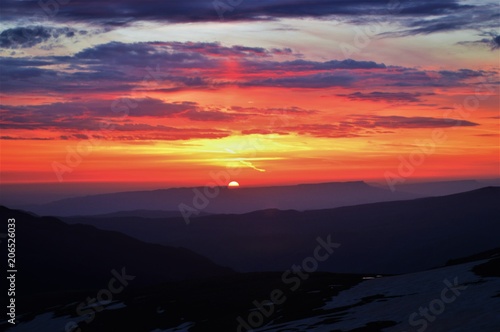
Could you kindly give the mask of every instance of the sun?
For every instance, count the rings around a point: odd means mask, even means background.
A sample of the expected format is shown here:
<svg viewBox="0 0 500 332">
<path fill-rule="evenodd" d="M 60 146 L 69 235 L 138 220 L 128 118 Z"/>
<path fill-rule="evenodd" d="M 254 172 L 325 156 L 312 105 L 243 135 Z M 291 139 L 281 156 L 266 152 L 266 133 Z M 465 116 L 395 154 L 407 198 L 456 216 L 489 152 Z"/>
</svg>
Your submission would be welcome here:
<svg viewBox="0 0 500 332">
<path fill-rule="evenodd" d="M 235 188 L 240 186 L 238 182 L 236 181 L 232 181 L 228 184 L 228 188 Z"/>
</svg>

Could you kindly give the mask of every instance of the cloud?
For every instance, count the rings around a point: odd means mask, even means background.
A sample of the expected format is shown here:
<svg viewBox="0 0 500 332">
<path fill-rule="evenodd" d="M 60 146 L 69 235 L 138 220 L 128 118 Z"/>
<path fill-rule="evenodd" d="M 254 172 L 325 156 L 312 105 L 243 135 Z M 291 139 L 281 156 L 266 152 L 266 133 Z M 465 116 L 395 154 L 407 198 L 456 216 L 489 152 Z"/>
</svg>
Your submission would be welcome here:
<svg viewBox="0 0 500 332">
<path fill-rule="evenodd" d="M 372 87 L 385 87 L 389 86 L 404 87 L 457 87 L 470 84 L 472 79 L 487 79 L 491 76 L 497 76 L 496 72 L 490 71 L 464 69 L 435 71 L 431 70 L 420 70 L 412 68 L 396 67 L 391 67 L 387 69 L 389 70 L 376 72 L 373 71 L 364 75 L 363 80 L 364 86 L 368 85 Z"/>
<path fill-rule="evenodd" d="M 342 74 L 321 73 L 310 75 L 271 78 L 252 80 L 242 84 L 245 86 L 260 86 L 275 87 L 298 88 L 313 89 L 335 87 L 344 87 L 351 86 L 357 79 L 354 75 Z"/>
<path fill-rule="evenodd" d="M 441 128 L 460 126 L 478 126 L 479 124 L 469 121 L 444 118 L 421 117 L 388 116 L 366 115 L 355 115 L 347 116 L 346 120 L 325 124 L 303 124 L 292 126 L 288 126 L 273 128 L 246 129 L 240 132 L 245 135 L 255 134 L 268 135 L 274 134 L 283 135 L 290 134 L 303 135 L 324 138 L 349 138 L 365 136 L 371 136 L 375 133 L 380 134 L 393 134 L 394 130 L 401 129 Z"/>
<path fill-rule="evenodd" d="M 195 128 L 179 128 L 161 125 L 137 124 L 123 124 L 119 125 L 115 125 L 113 131 L 107 133 L 109 138 L 107 139 L 120 140 L 173 140 L 206 139 L 213 139 L 226 137 L 230 136 L 231 132 L 226 130 Z M 126 132 L 131 134 L 124 135 L 119 132 Z"/>
<path fill-rule="evenodd" d="M 466 4 L 460 4 L 454 1 L 449 1 L 443 6 L 442 2 L 436 4 L 434 14 L 431 8 L 434 5 L 424 1 L 423 4 L 411 4 L 410 2 L 403 4 L 403 8 L 395 19 L 405 28 L 384 33 L 381 36 L 388 36 L 399 37 L 422 34 L 428 34 L 459 30 L 470 30 L 472 29 L 480 31 L 497 27 L 498 17 L 497 10 L 499 5 L 495 4 L 481 3 L 473 4 L 469 2 Z M 419 12 L 419 8 L 423 9 L 420 15 L 414 15 Z"/>
<path fill-rule="evenodd" d="M 18 0 L 2 0 L 2 20 L 15 23 L 26 21 L 31 22 L 45 21 L 49 20 L 58 24 L 82 23 L 94 26 L 99 26 L 107 30 L 128 26 L 146 21 L 162 24 L 204 22 L 264 21 L 285 19 L 308 18 L 321 20 L 332 19 L 357 25 L 362 24 L 377 24 L 381 22 L 390 27 L 390 31 L 382 35 L 389 37 L 398 37 L 419 34 L 428 34 L 446 31 L 471 29 L 482 30 L 498 26 L 497 4 L 489 3 L 464 2 L 457 0 L 443 0 L 438 2 L 431 0 L 414 1 L 364 0 L 316 0 L 312 2 L 307 0 L 290 0 L 244 1 L 210 0 L 170 1 L 154 0 L 139 2 L 132 0 L 108 0 L 104 6 L 101 1 L 89 0 L 84 2 L 80 0 L 64 1 L 22 1 L 22 6 Z M 259 50 L 241 50 L 245 52 L 259 52 Z"/>
<path fill-rule="evenodd" d="M 493 49 L 499 49 L 500 47 L 500 35 L 498 35 L 493 38 L 492 37 L 491 44 Z"/>
<path fill-rule="evenodd" d="M 72 56 L 50 56 L 26 58 L 22 61 L 4 57 L 0 57 L 0 77 L 5 84 L 1 87 L 4 91 L 24 93 L 28 91 L 42 93 L 48 91 L 63 93 L 67 92 L 76 93 L 130 91 L 135 88 L 140 89 L 150 89 L 162 82 L 178 88 L 198 86 L 210 86 L 209 77 L 193 76 L 187 72 L 193 69 L 204 70 L 215 70 L 220 66 L 221 60 L 209 58 L 195 52 L 179 52 L 168 47 L 156 46 L 152 43 L 136 43 L 128 44 L 116 42 L 111 42 L 86 49 Z M 21 66 L 12 65 L 16 60 Z M 56 70 L 53 66 L 60 66 Z"/>
<path fill-rule="evenodd" d="M 250 115 L 246 114 L 232 113 L 228 112 L 208 110 L 201 111 L 199 110 L 191 110 L 181 114 L 181 116 L 193 121 L 218 121 L 231 122 L 233 121 L 247 118 Z"/>
<path fill-rule="evenodd" d="M 403 129 L 432 128 L 437 128 L 454 127 L 458 123 L 462 126 L 477 126 L 480 124 L 468 121 L 445 118 L 421 117 L 388 116 L 379 116 L 373 115 L 369 116 L 365 115 L 353 115 L 353 119 L 348 123 L 363 128 L 380 128 Z"/>
<path fill-rule="evenodd" d="M 64 117 L 97 117 L 101 118 L 116 117 L 122 117 L 126 115 L 130 117 L 161 116 L 170 116 L 191 109 L 196 109 L 198 106 L 194 103 L 189 102 L 177 103 L 167 103 L 157 99 L 149 98 L 140 99 L 124 98 L 113 100 L 79 101 L 61 102 L 48 104 L 28 106 L 1 106 L 1 111 L 4 121 L 9 121 L 14 118 L 21 116 L 34 120 L 39 119 L 44 119 L 57 121 Z"/>
<path fill-rule="evenodd" d="M 427 94 L 419 93 L 395 92 L 380 92 L 376 91 L 368 93 L 358 92 L 347 94 L 339 94 L 338 96 L 346 97 L 351 100 L 360 100 L 381 101 L 393 103 L 396 102 L 421 102 L 421 97 L 424 95 L 432 95 L 432 93 L 425 93 Z"/>
<path fill-rule="evenodd" d="M 80 1 L 75 0 L 62 3 L 57 2 L 41 1 L 24 2 L 22 6 L 15 0 L 4 0 L 2 6 L 4 14 L 6 20 L 14 20 L 22 16 L 34 15 L 42 11 L 47 16 L 55 20 L 64 21 L 90 21 L 104 25 L 113 26 L 120 26 L 139 21 L 152 21 L 182 23 L 186 22 L 219 21 L 222 17 L 227 20 L 260 20 L 282 18 L 310 17 L 321 18 L 332 16 L 358 16 L 361 11 L 375 15 L 421 16 L 430 15 L 440 15 L 455 11 L 462 11 L 474 7 L 470 5 L 464 5 L 454 0 L 444 0 L 437 3 L 430 0 L 425 0 L 415 4 L 404 1 L 393 3 L 386 0 L 355 0 L 351 1 L 335 0 L 317 0 L 312 3 L 306 0 L 280 0 L 258 1 L 244 1 L 240 4 L 231 4 L 231 2 L 222 2 L 225 6 L 221 7 L 212 1 L 198 0 L 192 0 L 188 2 L 151 0 L 146 3 L 138 3 L 132 0 L 108 0 L 104 6 L 100 1 L 92 0 L 85 1 L 85 5 Z"/>
<path fill-rule="evenodd" d="M 148 42 L 132 43 L 110 42 L 108 43 L 99 45 L 85 49 L 77 53 L 72 58 L 53 58 L 57 61 L 70 61 L 76 65 L 86 65 L 95 66 L 99 65 L 128 66 L 143 68 L 146 60 L 147 62 L 155 65 L 159 65 L 164 68 L 211 68 L 216 66 L 221 60 L 210 58 L 194 50 L 187 49 L 180 43 L 168 43 Z M 221 45 L 220 49 L 225 49 Z"/>
<path fill-rule="evenodd" d="M 154 125 L 142 123 L 130 123 L 120 124 L 104 121 L 88 121 L 79 119 L 71 122 L 63 121 L 59 126 L 55 123 L 49 124 L 44 127 L 31 123 L 19 123 L 15 125 L 0 124 L 0 128 L 5 129 L 16 129 L 33 130 L 35 136 L 42 129 L 56 134 L 62 132 L 69 133 L 64 135 L 59 135 L 52 137 L 35 137 L 31 135 L 28 137 L 5 135 L 0 137 L 3 140 L 52 140 L 56 139 L 67 140 L 84 140 L 91 139 L 118 140 L 177 140 L 200 139 L 214 139 L 226 137 L 232 135 L 230 131 L 211 128 L 202 128 L 188 127 L 180 128 L 162 125 Z M 84 130 L 87 134 L 77 133 Z M 96 135 L 89 135 L 90 132 L 98 134 Z"/>
<path fill-rule="evenodd" d="M 0 140 L 54 140 L 54 138 L 42 137 L 22 137 L 4 136 L 0 136 Z"/>
<path fill-rule="evenodd" d="M 48 104 L 19 106 L 10 106 L 6 105 L 0 106 L 0 111 L 4 124 L 13 123 L 21 123 L 39 125 L 52 125 L 72 121 L 76 118 L 85 119 L 129 118 L 156 117 L 160 118 L 178 116 L 197 118 L 191 112 L 196 112 L 203 113 L 202 109 L 196 102 L 175 102 L 169 103 L 158 99 L 150 98 L 120 98 L 112 100 L 78 101 L 62 102 Z M 215 111 L 206 112 L 215 115 Z"/>
<path fill-rule="evenodd" d="M 468 80 L 493 74 L 488 72 L 463 69 L 456 71 L 430 71 L 386 65 L 372 61 L 342 60 L 313 61 L 309 60 L 290 60 L 282 58 L 282 50 L 235 46 L 223 46 L 217 43 L 208 43 L 207 50 L 203 51 L 206 43 L 180 42 L 165 43 L 155 42 L 133 43 L 110 42 L 85 49 L 71 56 L 40 56 L 17 58 L 0 57 L 0 78 L 3 82 L 2 88 L 5 93 L 18 94 L 32 93 L 75 94 L 86 95 L 94 93 L 127 94 L 133 91 L 147 96 L 148 92 L 156 93 L 198 89 L 213 90 L 231 86 L 249 87 L 256 86 L 295 88 L 314 88 L 351 87 L 361 89 L 369 85 L 372 89 L 390 86 L 450 87 L 468 83 Z M 286 57 L 295 56 L 292 52 L 285 51 Z M 232 75 L 234 67 L 238 75 Z"/>
<path fill-rule="evenodd" d="M 194 102 L 166 102 L 158 99 L 148 98 L 137 99 L 127 98 L 114 99 L 116 100 L 77 101 L 54 103 L 42 105 L 10 106 L 6 105 L 0 106 L 0 115 L 2 119 L 0 126 L 1 130 L 26 130 L 36 132 L 42 130 L 57 133 L 59 139 L 88 139 L 89 135 L 84 132 L 106 132 L 110 139 L 126 139 L 119 132 L 134 132 L 128 138 L 173 140 L 195 138 L 219 138 L 228 136 L 232 133 L 226 130 L 214 129 L 213 126 L 208 128 L 191 128 L 188 123 L 178 128 L 161 124 L 151 125 L 152 121 L 156 123 L 169 118 L 181 118 L 199 122 L 229 122 L 246 118 L 252 114 L 241 111 L 225 111 L 204 108 Z M 4 139 L 11 139 L 9 135 Z"/>
<path fill-rule="evenodd" d="M 465 80 L 473 78 L 483 77 L 486 73 L 486 72 L 481 70 L 459 69 L 460 70 L 452 71 L 446 70 L 437 72 L 442 76 L 442 77 L 447 79 L 454 80 Z"/>
<path fill-rule="evenodd" d="M 231 135 L 231 131 L 212 128 L 193 128 L 185 123 L 184 127 L 173 127 L 162 124 L 162 120 L 170 118 L 182 118 L 197 122 L 206 122 L 225 123 L 247 119 L 251 117 L 263 119 L 269 117 L 277 119 L 266 127 L 238 129 L 244 135 L 258 134 L 265 135 L 286 135 L 291 134 L 330 138 L 370 136 L 374 133 L 391 133 L 397 129 L 440 128 L 459 126 L 477 126 L 478 124 L 470 121 L 428 117 L 385 116 L 356 114 L 348 116 L 342 121 L 318 124 L 312 123 L 303 123 L 299 125 L 291 125 L 293 119 L 296 124 L 297 118 L 309 120 L 307 116 L 320 113 L 315 110 L 308 110 L 296 107 L 282 108 L 262 108 L 234 106 L 225 111 L 213 107 L 204 107 L 194 102 L 167 102 L 157 99 L 150 98 L 134 99 L 123 98 L 115 100 L 75 101 L 42 105 L 12 106 L 0 106 L 0 115 L 2 119 L 1 130 L 28 130 L 36 133 L 42 130 L 58 134 L 58 139 L 87 139 L 97 133 L 105 132 L 106 139 L 131 140 L 171 140 L 195 138 L 219 138 Z M 402 98 L 397 93 L 393 93 L 390 98 Z M 14 139 L 15 136 L 5 135 L 5 139 Z M 413 96 L 401 95 L 406 99 Z M 236 125 L 241 128 L 245 123 Z M 359 94 L 354 93 L 357 98 Z"/>
<path fill-rule="evenodd" d="M 265 57 L 269 57 L 275 55 L 293 55 L 293 51 L 289 48 L 281 48 L 283 49 L 276 48 L 268 49 L 260 47 L 251 47 L 239 45 L 235 45 L 227 47 L 223 46 L 218 42 L 180 42 L 170 41 L 168 42 L 155 42 L 150 44 L 156 47 L 161 47 L 178 52 L 183 52 L 200 54 L 213 57 L 254 57 L 258 58 Z"/>
<path fill-rule="evenodd" d="M 287 131 L 299 135 L 304 135 L 316 137 L 327 138 L 350 138 L 357 137 L 361 136 L 356 128 L 352 125 L 348 123 L 342 122 L 332 124 L 305 124 L 283 128 Z"/>
<path fill-rule="evenodd" d="M 78 31 L 75 29 L 66 27 L 58 28 L 52 27 L 33 26 L 29 27 L 19 27 L 3 30 L 0 34 L 0 48 L 14 49 L 31 47 L 48 42 L 52 42 L 56 41 L 60 38 L 73 38 L 79 34 L 86 34 L 86 31 Z"/>
<path fill-rule="evenodd" d="M 281 131 L 276 129 L 265 129 L 253 128 L 255 129 L 251 129 L 243 130 L 242 129 L 241 134 L 246 135 L 258 134 L 263 135 L 269 135 L 273 134 L 284 135 L 289 135 L 290 133 L 285 131 Z"/>
<path fill-rule="evenodd" d="M 72 133 L 67 135 L 61 135 L 62 139 L 84 139 L 83 134 L 73 134 L 74 131 L 100 131 L 103 123 L 113 127 L 117 131 L 165 131 L 167 127 L 160 125 L 154 127 L 148 122 L 168 119 L 181 118 L 196 122 L 212 122 L 225 123 L 245 120 L 251 117 L 259 117 L 264 118 L 271 115 L 277 120 L 273 124 L 289 124 L 289 118 L 303 114 L 308 115 L 318 113 L 313 110 L 305 110 L 297 107 L 281 108 L 246 108 L 235 106 L 227 110 L 219 109 L 215 107 L 204 107 L 194 102 L 166 102 L 162 100 L 151 98 L 121 98 L 112 100 L 94 100 L 90 101 L 78 100 L 38 105 L 12 106 L 6 105 L 0 105 L 0 115 L 2 119 L 0 126 L 3 130 L 45 130 Z M 213 137 L 220 137 L 219 132 Z"/>
<path fill-rule="evenodd" d="M 251 72 L 260 71 L 284 71 L 288 72 L 307 71 L 326 71 L 338 69 L 354 70 L 355 69 L 384 69 L 386 68 L 385 64 L 381 63 L 380 64 L 372 61 L 358 61 L 350 59 L 342 60 L 333 60 L 321 62 L 304 60 L 300 59 L 299 60 L 276 62 L 278 61 L 265 61 L 267 62 L 247 61 L 242 63 L 246 70 Z"/>
<path fill-rule="evenodd" d="M 275 107 L 269 108 L 245 107 L 239 106 L 232 106 L 231 109 L 233 111 L 244 112 L 258 114 L 278 116 L 290 116 L 305 115 L 303 116 L 316 114 L 319 112 L 316 110 L 307 110 L 296 106 L 277 108 Z"/>
<path fill-rule="evenodd" d="M 489 38 L 483 38 L 479 40 L 473 41 L 465 41 L 457 43 L 457 44 L 467 46 L 484 46 L 488 47 L 492 50 L 495 50 L 500 49 L 500 35 L 489 34 L 492 36 Z"/>
</svg>

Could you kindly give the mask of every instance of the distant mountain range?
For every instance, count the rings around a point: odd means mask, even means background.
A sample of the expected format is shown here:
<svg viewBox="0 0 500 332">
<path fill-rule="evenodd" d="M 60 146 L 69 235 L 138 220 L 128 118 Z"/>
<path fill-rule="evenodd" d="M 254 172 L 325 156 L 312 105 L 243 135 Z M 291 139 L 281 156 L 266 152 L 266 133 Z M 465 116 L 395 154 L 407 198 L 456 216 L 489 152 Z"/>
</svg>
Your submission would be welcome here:
<svg viewBox="0 0 500 332">
<path fill-rule="evenodd" d="M 187 225 L 175 212 L 132 210 L 104 215 L 56 218 L 35 216 L 31 213 L 0 207 L 1 219 L 16 218 L 16 252 L 19 268 L 16 281 L 19 323 L 14 326 L 0 320 L 0 329 L 13 332 L 65 330 L 68 325 L 77 323 L 83 331 L 135 330 L 140 331 L 248 331 L 243 326 L 254 313 L 272 310 L 254 330 L 261 331 L 300 330 L 315 331 L 410 331 L 428 325 L 429 330 L 447 331 L 458 330 L 496 332 L 500 322 L 497 312 L 500 308 L 500 287 L 498 235 L 500 231 L 500 187 L 487 187 L 465 193 L 400 201 L 383 202 L 308 211 L 268 209 L 241 214 L 216 214 L 196 217 Z M 81 305 L 107 288 L 116 274 L 131 276 L 128 288 L 114 296 L 112 301 L 83 307 L 96 314 L 91 321 L 81 311 Z M 431 321 L 418 316 L 419 308 L 431 305 L 442 296 L 444 287 L 463 294 L 444 304 L 446 309 Z M 301 266 L 301 273 L 315 255 L 319 242 L 324 247 L 333 242 L 335 249 L 326 260 L 317 261 L 317 267 L 292 289 L 300 274 L 283 275 Z M 283 290 L 286 301 L 280 305 L 269 301 L 272 291 Z M 256 272 L 239 274 L 233 270 Z M 7 252 L 3 240 L 1 252 Z M 416 311 L 418 319 L 411 319 Z"/>
<path fill-rule="evenodd" d="M 500 179 L 485 179 L 483 180 L 465 180 L 445 181 L 431 182 L 409 183 L 399 183 L 394 186 L 395 192 L 411 193 L 422 197 L 439 196 L 449 195 L 457 193 L 475 190 L 488 186 L 500 186 Z M 374 184 L 374 186 L 380 187 L 386 189 L 390 189 L 386 184 Z"/>
<path fill-rule="evenodd" d="M 212 215 L 196 218 L 188 225 L 180 218 L 157 219 L 138 217 L 71 217 L 63 218 L 65 222 L 90 224 L 100 228 L 119 231 L 144 241 L 173 246 L 183 246 L 208 257 L 218 264 L 228 266 L 241 272 L 260 271 L 281 271 L 311 255 L 319 236 L 325 240 L 329 235 L 333 242 L 342 244 L 330 259 L 320 265 L 320 271 L 355 273 L 408 273 L 443 265 L 447 260 L 469 255 L 498 247 L 498 235 L 500 231 L 500 187 L 489 187 L 473 191 L 446 196 L 391 202 L 376 203 L 322 210 L 302 211 L 269 209 L 238 215 L 234 214 Z"/>
<path fill-rule="evenodd" d="M 207 187 L 163 189 L 159 190 L 127 192 L 86 196 L 65 199 L 46 204 L 35 206 L 31 206 L 27 209 L 40 215 L 66 216 L 87 215 L 96 215 L 135 210 L 149 210 L 178 211 L 180 216 L 182 208 L 186 211 L 196 211 L 190 214 L 194 217 L 207 213 L 243 213 L 272 208 L 281 209 L 310 210 L 377 202 L 412 199 L 422 196 L 400 192 L 396 192 L 372 186 L 361 182 L 340 182 L 286 186 L 234 188 L 221 187 L 211 188 Z"/>
<path fill-rule="evenodd" d="M 112 218 L 121 218 L 136 217 L 156 219 L 162 219 L 183 216 L 179 211 L 174 211 L 152 210 L 132 210 L 128 211 L 121 211 L 95 215 L 91 215 L 92 218 L 101 218 L 105 219 Z M 198 216 L 203 216 L 210 215 L 209 213 L 200 212 Z"/>
</svg>

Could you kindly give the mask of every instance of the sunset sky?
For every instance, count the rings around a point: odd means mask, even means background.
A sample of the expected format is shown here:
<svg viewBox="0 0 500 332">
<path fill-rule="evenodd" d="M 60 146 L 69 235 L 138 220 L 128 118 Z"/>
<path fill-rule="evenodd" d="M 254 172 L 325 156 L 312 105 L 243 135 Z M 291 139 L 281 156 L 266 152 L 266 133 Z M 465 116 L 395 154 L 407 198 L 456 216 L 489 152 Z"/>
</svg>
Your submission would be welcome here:
<svg viewBox="0 0 500 332">
<path fill-rule="evenodd" d="M 500 7 L 497 1 L 382 1 L 270 0 L 116 1 L 72 0 L 24 1 L 2 0 L 0 31 L 1 121 L 1 182 L 5 184 L 26 183 L 122 183 L 153 184 L 158 187 L 207 184 L 214 174 L 231 170 L 231 178 L 243 186 L 354 180 L 383 181 L 387 174 L 395 174 L 411 181 L 426 179 L 489 178 L 499 177 L 499 129 Z M 415 169 L 406 175 L 397 170 L 404 159 Z"/>
</svg>

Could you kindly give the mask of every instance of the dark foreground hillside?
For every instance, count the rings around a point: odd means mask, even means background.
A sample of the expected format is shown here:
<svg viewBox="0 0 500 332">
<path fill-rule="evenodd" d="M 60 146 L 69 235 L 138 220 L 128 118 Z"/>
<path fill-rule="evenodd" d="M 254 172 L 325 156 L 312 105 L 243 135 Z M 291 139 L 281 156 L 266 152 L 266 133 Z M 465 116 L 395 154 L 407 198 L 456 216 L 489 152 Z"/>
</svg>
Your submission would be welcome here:
<svg viewBox="0 0 500 332">
<path fill-rule="evenodd" d="M 498 247 L 498 235 L 500 231 L 500 187 L 487 187 L 479 190 L 446 196 L 403 201 L 377 203 L 323 210 L 299 211 L 264 210 L 240 215 L 212 215 L 196 218 L 188 225 L 180 218 L 103 217 L 95 218 L 87 217 L 63 218 L 65 222 L 90 224 L 99 228 L 119 231 L 145 241 L 174 246 L 184 246 L 211 259 L 218 264 L 230 267 L 241 272 L 266 271 L 281 271 L 311 255 L 319 238 L 341 244 L 332 256 L 318 266 L 320 271 L 351 273 L 403 273 L 420 271 L 445 264 L 448 259 L 463 257 Z"/>
<path fill-rule="evenodd" d="M 241 215 L 214 215 L 197 218 L 180 233 L 182 220 L 132 217 L 110 218 L 106 217 L 65 220 L 132 227 L 141 221 L 136 236 L 156 236 L 160 239 L 176 239 L 183 244 L 205 249 L 208 256 L 218 253 L 219 258 L 239 258 L 240 266 L 274 266 L 274 272 L 235 273 L 190 250 L 147 243 L 116 232 L 100 230 L 88 225 L 67 224 L 55 218 L 41 217 L 0 207 L 1 219 L 16 218 L 16 255 L 18 272 L 16 281 L 17 325 L 0 320 L 0 329 L 13 332 L 36 331 L 122 331 L 155 332 L 178 331 L 386 331 L 474 331 L 497 332 L 500 325 L 500 289 L 498 236 L 499 232 L 499 188 L 484 188 L 471 192 L 441 197 L 303 212 L 268 210 Z M 410 267 L 412 273 L 390 274 Z M 2 252 L 6 252 L 5 241 L 1 241 Z M 320 272 L 329 269 L 346 273 Z M 428 308 L 429 317 L 420 308 Z M 343 271 L 352 267 L 354 272 Z"/>
<path fill-rule="evenodd" d="M 500 277 L 494 274 L 500 266 L 498 250 L 479 255 L 463 263 L 417 273 L 395 276 L 312 273 L 295 288 L 291 284 L 283 283 L 283 273 L 256 273 L 240 274 L 186 281 L 170 282 L 149 287 L 129 289 L 117 295 L 111 303 L 101 303 L 94 307 L 96 311 L 86 309 L 87 315 L 79 315 L 78 307 L 87 296 L 95 296 L 96 293 L 65 293 L 43 294 L 29 300 L 38 303 L 38 308 L 33 308 L 16 327 L 7 330 L 11 332 L 38 331 L 42 332 L 65 331 L 66 327 L 77 326 L 83 331 L 107 332 L 112 331 L 160 332 L 187 331 L 191 332 L 232 331 L 306 331 L 395 332 L 420 330 L 425 326 L 427 331 L 466 331 L 497 332 L 500 325 Z M 430 321 L 419 313 L 420 308 L 428 308 Z M 432 303 L 445 307 L 429 310 Z M 281 296 L 271 300 L 274 292 L 281 292 Z M 442 296 L 444 288 L 446 297 L 443 303 Z"/>
<path fill-rule="evenodd" d="M 100 230 L 88 225 L 69 225 L 55 218 L 47 217 L 36 217 L 21 211 L 0 207 L 1 220 L 5 222 L 2 226 L 2 232 L 6 232 L 6 221 L 10 218 L 15 218 L 16 240 L 16 263 L 18 271 L 16 283 L 18 287 L 17 296 L 30 298 L 37 294 L 61 291 L 67 292 L 107 287 L 109 280 L 118 274 L 130 288 L 155 284 L 160 282 L 226 275 L 234 273 L 229 269 L 216 265 L 208 259 L 187 249 L 170 247 L 154 244 L 145 243 L 120 233 Z M 23 310 L 24 306 L 30 305 L 31 303 L 20 302 L 18 310 Z M 6 241 L 2 240 L 2 253 L 6 253 Z M 120 282 L 116 282 L 115 288 L 119 288 Z M 2 259 L 2 268 L 6 263 Z"/>
</svg>

